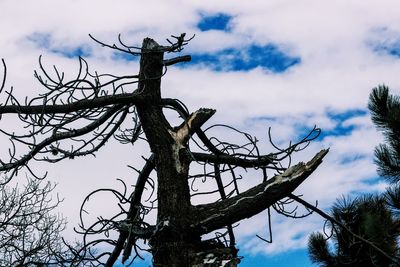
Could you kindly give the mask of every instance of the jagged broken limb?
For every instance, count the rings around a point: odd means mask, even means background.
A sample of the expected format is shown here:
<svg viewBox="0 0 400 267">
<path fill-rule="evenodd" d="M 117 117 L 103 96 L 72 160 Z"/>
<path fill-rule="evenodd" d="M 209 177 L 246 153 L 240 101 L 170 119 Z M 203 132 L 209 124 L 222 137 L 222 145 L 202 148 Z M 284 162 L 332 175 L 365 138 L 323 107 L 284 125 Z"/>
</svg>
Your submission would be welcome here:
<svg viewBox="0 0 400 267">
<path fill-rule="evenodd" d="M 169 66 L 190 60 L 190 56 L 164 57 L 183 50 L 191 39 L 182 34 L 173 37 L 166 47 L 149 38 L 144 39 L 142 47 L 128 46 L 119 37 L 119 45 L 110 45 L 93 38 L 98 43 L 108 48 L 140 57 L 138 73 L 131 75 L 100 74 L 90 71 L 88 63 L 79 57 L 79 69 L 75 79 L 67 81 L 63 73 L 55 67 L 53 76 L 40 61 L 41 75 L 38 71 L 35 76 L 45 89 L 45 93 L 23 103 L 15 98 L 11 91 L 4 91 L 5 84 L 1 83 L 6 100 L 0 107 L 0 115 L 16 114 L 27 132 L 21 134 L 1 132 L 10 138 L 12 146 L 9 159 L 0 159 L 0 171 L 6 176 L 5 181 L 11 179 L 16 172 L 28 167 L 32 159 L 51 163 L 95 154 L 113 138 L 124 144 L 132 144 L 138 140 L 147 141 L 152 155 L 147 155 L 144 166 L 140 169 L 134 168 L 136 183 L 131 193 L 123 182 L 123 189 L 100 189 L 90 194 L 81 207 L 81 223 L 76 230 L 83 235 L 83 247 L 73 250 L 74 257 L 69 263 L 89 262 L 94 266 L 112 266 L 120 258 L 125 264 L 142 257 L 143 253 L 151 252 L 154 266 L 200 266 L 217 262 L 236 266 L 239 261 L 235 241 L 234 226 L 243 219 L 251 217 L 278 204 L 282 212 L 287 205 L 282 199 L 289 196 L 321 163 L 328 150 L 322 150 L 309 161 L 291 166 L 291 155 L 302 150 L 319 135 L 320 129 L 315 127 L 310 133 L 299 141 L 282 148 L 275 145 L 269 132 L 270 142 L 277 150 L 263 154 L 258 146 L 258 139 L 249 134 L 224 124 L 205 126 L 216 111 L 210 107 L 201 108 L 192 113 L 180 100 L 161 97 L 161 81 Z M 85 209 L 87 201 L 95 198 L 98 192 L 107 192 L 116 199 L 115 215 L 107 218 L 100 216 L 95 223 L 87 224 L 84 217 L 91 214 Z M 251 178 L 239 171 L 253 169 L 260 172 L 260 183 L 247 191 L 241 192 L 238 180 Z M 212 135 L 212 130 L 220 126 L 226 131 L 233 131 L 243 139 L 240 143 L 232 143 Z M 193 205 L 192 198 L 197 194 L 219 194 L 219 200 L 213 203 Z M 177 113 L 183 119 L 179 125 L 171 125 L 163 113 L 168 108 Z M 191 186 L 209 182 L 213 182 L 216 190 L 193 192 Z M 157 222 L 153 225 L 148 223 L 147 217 L 151 211 L 157 211 Z M 202 240 L 205 234 L 216 231 L 215 239 Z M 196 164 L 203 167 L 199 173 L 193 173 L 192 168 Z M 29 151 L 23 155 L 17 153 L 23 145 Z M 146 199 L 144 193 L 147 189 L 151 192 Z M 150 247 L 143 247 L 145 241 Z"/>
</svg>

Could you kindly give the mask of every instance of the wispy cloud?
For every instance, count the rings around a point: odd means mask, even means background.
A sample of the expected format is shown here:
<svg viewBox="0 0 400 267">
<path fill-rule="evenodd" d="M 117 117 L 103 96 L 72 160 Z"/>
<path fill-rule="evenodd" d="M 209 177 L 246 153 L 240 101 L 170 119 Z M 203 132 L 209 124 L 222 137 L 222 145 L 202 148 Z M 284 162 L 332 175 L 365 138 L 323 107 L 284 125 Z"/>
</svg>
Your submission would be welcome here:
<svg viewBox="0 0 400 267">
<path fill-rule="evenodd" d="M 332 136 L 344 136 L 351 135 L 353 130 L 357 130 L 358 126 L 352 123 L 349 123 L 352 119 L 362 117 L 368 116 L 366 109 L 351 109 L 344 111 L 340 112 L 336 111 L 328 111 L 326 115 L 329 120 L 333 123 L 333 127 L 327 129 L 323 129 L 321 136 L 321 140 L 325 137 Z"/>
<path fill-rule="evenodd" d="M 92 52 L 90 47 L 86 45 L 70 46 L 65 46 L 59 43 L 55 43 L 53 36 L 49 33 L 44 33 L 36 32 L 26 37 L 27 40 L 35 45 L 40 49 L 48 50 L 47 52 L 58 54 L 64 57 L 70 58 L 79 57 L 87 57 L 91 56 Z"/>
<path fill-rule="evenodd" d="M 398 58 L 400 58 L 400 31 L 393 31 L 386 27 L 382 27 L 373 30 L 372 33 L 367 42 L 368 46 L 376 53 L 380 54 L 384 54 Z"/>
<path fill-rule="evenodd" d="M 369 91 L 381 82 L 389 85 L 395 93 L 400 93 L 400 27 L 398 21 L 400 14 L 400 4 L 396 1 L 346 1 L 318 2 L 300 1 L 290 4 L 280 1 L 256 1 L 251 3 L 240 1 L 162 1 L 137 3 L 125 0 L 117 4 L 106 1 L 52 1 L 48 0 L 24 1 L 24 9 L 15 0 L 5 0 L 0 2 L 0 9 L 5 11 L 0 20 L 1 37 L 0 44 L 1 57 L 5 57 L 9 67 L 9 81 L 22 98 L 40 92 L 39 88 L 32 89 L 31 71 L 36 65 L 38 54 L 47 53 L 47 62 L 63 67 L 64 73 L 76 73 L 77 67 L 69 58 L 77 56 L 89 56 L 94 68 L 117 74 L 136 72 L 136 62 L 123 56 L 115 55 L 91 42 L 87 35 L 91 33 L 103 41 L 114 43 L 119 32 L 129 44 L 140 44 L 141 38 L 149 36 L 161 42 L 171 34 L 197 34 L 195 38 L 184 51 L 193 55 L 193 61 L 178 68 L 170 68 L 163 81 L 163 95 L 181 99 L 192 111 L 201 106 L 216 108 L 217 112 L 211 122 L 232 124 L 258 137 L 261 143 L 268 143 L 267 130 L 271 125 L 273 137 L 283 144 L 300 137 L 315 124 L 322 129 L 322 137 L 293 160 L 306 160 L 319 148 L 331 147 L 327 158 L 315 174 L 302 185 L 297 192 L 311 201 L 319 200 L 320 207 L 328 209 L 338 195 L 356 192 L 372 192 L 383 189 L 384 184 L 377 180 L 373 158 L 373 147 L 382 140 L 370 121 L 366 107 Z M 72 227 L 78 220 L 74 211 L 89 190 L 112 185 L 115 177 L 127 177 L 130 183 L 132 174 L 124 168 L 134 156 L 149 152 L 143 145 L 135 146 L 133 152 L 129 147 L 109 145 L 99 152 L 96 159 L 82 159 L 44 167 L 59 183 L 59 188 L 67 198 L 63 204 Z M 305 246 L 306 232 L 322 228 L 322 220 L 318 218 L 293 222 L 277 219 L 278 229 L 284 234 L 276 236 L 272 245 L 259 242 L 253 233 L 265 233 L 265 217 L 259 216 L 242 224 L 240 230 L 242 251 L 262 254 L 285 253 Z M 87 10 L 91 16 L 71 16 L 78 10 Z M 98 209 L 104 211 L 109 204 L 105 201 Z M 110 162 L 109 155 L 119 159 Z M 2 147 L 8 147 L 8 143 L 2 143 Z M 104 171 L 98 166 L 107 166 Z M 111 212 L 115 207 L 109 206 Z"/>
</svg>

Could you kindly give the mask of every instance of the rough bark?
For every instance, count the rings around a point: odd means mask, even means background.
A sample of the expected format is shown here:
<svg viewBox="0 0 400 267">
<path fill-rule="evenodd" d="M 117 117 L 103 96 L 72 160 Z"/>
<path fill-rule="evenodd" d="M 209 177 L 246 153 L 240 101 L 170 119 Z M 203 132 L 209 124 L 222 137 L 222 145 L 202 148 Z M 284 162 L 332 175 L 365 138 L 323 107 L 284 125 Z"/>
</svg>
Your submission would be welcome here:
<svg viewBox="0 0 400 267">
<path fill-rule="evenodd" d="M 12 140 L 13 148 L 9 153 L 11 157 L 7 162 L 0 160 L 0 171 L 7 173 L 5 183 L 9 182 L 21 168 L 26 167 L 32 175 L 38 178 L 27 165 L 30 160 L 44 161 L 53 163 L 64 159 L 93 154 L 113 137 L 122 143 L 135 143 L 143 131 L 153 154 L 139 173 L 134 195 L 119 194 L 113 189 L 97 190 L 89 194 L 81 207 L 81 214 L 87 212 L 84 208 L 89 196 L 101 191 L 111 192 L 119 199 L 119 213 L 110 220 L 99 217 L 93 225 L 87 226 L 82 222 L 80 226 L 85 242 L 84 247 L 79 251 L 72 251 L 78 261 L 88 260 L 107 266 L 113 266 L 122 253 L 122 261 L 126 262 L 131 257 L 140 257 L 136 240 L 149 240 L 154 266 L 211 266 L 236 266 L 239 262 L 232 225 L 245 218 L 249 218 L 266 209 L 283 198 L 291 196 L 293 192 L 318 166 L 329 150 L 322 150 L 306 163 L 301 163 L 287 169 L 281 165 L 282 160 L 290 158 L 292 153 L 302 150 L 319 135 L 320 129 L 315 127 L 306 137 L 284 149 L 277 148 L 278 152 L 264 155 L 259 153 L 256 139 L 227 125 L 220 125 L 242 134 L 247 140 L 245 145 L 233 144 L 209 136 L 200 128 L 216 111 L 212 109 L 202 108 L 191 114 L 182 102 L 176 99 L 161 98 L 161 78 L 165 74 L 164 67 L 191 60 L 191 56 L 180 56 L 164 60 L 164 52 L 180 52 L 193 37 L 186 39 L 184 33 L 178 36 L 171 36 L 175 40 L 168 46 L 160 46 L 153 39 L 145 38 L 140 52 L 134 47 L 127 46 L 119 39 L 121 46 L 105 44 L 93 38 L 98 44 L 132 55 L 141 56 L 139 75 L 117 77 L 109 74 L 90 73 L 84 60 L 80 58 L 80 69 L 76 79 L 64 82 L 64 76 L 55 68 L 57 78 L 52 78 L 40 63 L 44 78 L 35 73 L 36 78 L 49 91 L 21 105 L 11 92 L 6 92 L 7 98 L 4 104 L 0 104 L 0 115 L 10 113 L 17 114 L 29 132 L 22 135 L 1 131 Z M 200 175 L 214 180 L 221 199 L 214 203 L 195 206 L 191 205 L 188 181 Z M 148 211 L 142 200 L 142 194 L 153 170 L 157 173 L 157 208 L 157 225 L 149 225 L 144 218 Z M 237 184 L 236 168 L 253 168 L 262 170 L 264 182 L 240 194 Z M 171 126 L 163 114 L 163 108 L 173 108 L 185 121 L 179 126 Z M 222 235 L 229 237 L 229 244 L 220 242 L 220 235 L 215 239 L 201 241 L 203 235 L 222 228 L 228 229 Z M 189 176 L 189 168 L 192 161 L 205 164 L 204 173 Z M 190 152 L 188 142 L 193 134 L 197 135 L 202 153 Z M 91 253 L 95 247 L 103 248 L 100 244 L 114 245 L 113 251 L 103 253 L 98 256 Z M 29 149 L 25 155 L 19 156 L 16 152 L 16 143 L 25 144 Z M 138 89 L 126 94 L 122 86 L 138 82 Z M 131 128 L 122 127 L 129 114 L 136 125 Z M 266 169 L 273 169 L 281 174 L 267 180 Z M 120 233 L 118 240 L 108 239 L 110 228 Z M 103 235 L 107 237 L 87 242 L 87 235 Z M 4 78 L 0 85 L 0 94 L 4 88 L 6 72 L 4 60 Z M 229 172 L 231 180 L 229 184 L 221 178 Z M 234 185 L 234 191 L 226 193 L 230 186 Z M 215 171 L 209 172 L 206 167 L 213 167 Z M 130 209 L 123 208 L 129 201 Z M 72 142 L 71 149 L 64 148 Z M 274 146 L 269 132 L 270 143 Z M 43 134 L 43 138 L 36 137 Z M 74 95 L 85 96 L 80 98 Z"/>
<path fill-rule="evenodd" d="M 154 266 L 221 266 L 236 266 L 239 261 L 230 248 L 205 247 L 201 240 L 201 235 L 226 226 L 245 218 L 250 217 L 260 212 L 279 200 L 287 196 L 316 169 L 328 151 L 323 149 L 312 160 L 305 164 L 301 163 L 290 168 L 282 174 L 232 198 L 228 198 L 216 203 L 206 205 L 192 206 L 190 202 L 190 192 L 188 184 L 189 166 L 194 157 L 199 160 L 213 162 L 241 163 L 248 167 L 267 164 L 271 160 L 267 157 L 254 160 L 245 160 L 221 154 L 208 155 L 202 154 L 191 154 L 188 147 L 188 141 L 191 135 L 195 133 L 201 134 L 200 128 L 216 111 L 211 109 L 201 109 L 187 116 L 184 123 L 177 127 L 172 127 L 163 115 L 162 108 L 163 103 L 160 88 L 163 71 L 163 49 L 154 40 L 146 38 L 143 43 L 140 65 L 138 93 L 142 101 L 136 103 L 137 111 L 144 131 L 154 156 L 158 182 L 158 189 L 157 193 L 158 207 L 157 224 L 150 240 Z"/>
<path fill-rule="evenodd" d="M 139 93 L 135 92 L 136 93 L 127 93 L 115 95 L 107 96 L 101 96 L 94 99 L 85 99 L 81 100 L 71 103 L 55 105 L 14 105 L 0 106 L 0 114 L 14 113 L 23 114 L 53 114 L 57 113 L 62 114 L 66 114 L 80 110 L 84 110 L 93 109 L 109 105 L 126 104 L 135 104 L 143 102 L 143 99 Z"/>
<path fill-rule="evenodd" d="M 145 100 L 146 104 L 141 105 L 137 105 L 137 110 L 142 126 L 154 155 L 158 181 L 158 204 L 157 229 L 151 240 L 154 266 L 190 266 L 189 259 L 189 255 L 195 242 L 199 242 L 199 237 L 193 238 L 189 233 L 189 216 L 184 216 L 191 213 L 190 196 L 187 181 L 189 164 L 190 160 L 186 151 L 187 136 L 182 132 L 182 127 L 176 131 L 169 125 L 162 112 L 162 108 L 160 104 L 161 98 L 160 86 L 163 67 L 163 54 L 159 48 L 162 48 L 153 40 L 148 38 L 143 41 L 143 54 L 140 62 L 139 85 L 138 89 Z"/>
<path fill-rule="evenodd" d="M 147 161 L 140 173 L 137 180 L 134 193 L 132 197 L 128 214 L 126 221 L 127 224 L 131 223 L 137 216 L 139 212 L 141 200 L 147 179 L 150 174 L 154 169 L 154 156 L 151 156 Z M 124 248 L 123 257 L 123 262 L 128 259 L 131 255 L 132 247 L 136 237 L 134 234 L 129 233 L 132 229 L 132 227 L 128 227 L 128 231 L 124 231 L 123 229 L 120 229 L 120 235 L 115 246 L 115 248 L 108 259 L 105 265 L 107 267 L 112 267 L 121 253 Z"/>
<path fill-rule="evenodd" d="M 243 219 L 251 217 L 267 208 L 282 198 L 286 197 L 298 187 L 319 165 L 322 161 L 323 157 L 328 153 L 328 150 L 322 150 L 306 163 L 300 163 L 287 169 L 284 173 L 277 175 L 270 179 L 234 197 L 226 199 L 222 201 L 209 204 L 196 206 L 196 217 L 191 227 L 204 234 L 223 227 L 228 224 L 239 221 Z"/>
</svg>

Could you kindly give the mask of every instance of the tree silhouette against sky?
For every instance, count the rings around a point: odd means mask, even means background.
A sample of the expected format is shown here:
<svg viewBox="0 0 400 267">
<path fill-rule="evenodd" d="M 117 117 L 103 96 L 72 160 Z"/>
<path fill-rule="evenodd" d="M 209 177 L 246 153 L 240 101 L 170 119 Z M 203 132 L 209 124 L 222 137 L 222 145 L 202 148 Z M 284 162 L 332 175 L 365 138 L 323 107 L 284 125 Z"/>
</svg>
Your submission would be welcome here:
<svg viewBox="0 0 400 267">
<path fill-rule="evenodd" d="M 328 267 L 339 266 L 394 266 L 392 259 L 395 258 L 399 248 L 397 244 L 397 239 L 400 233 L 399 222 L 394 216 L 391 210 L 386 204 L 384 197 L 378 196 L 367 195 L 361 196 L 352 200 L 344 198 L 337 200 L 332 209 L 332 217 L 339 222 L 349 228 L 352 232 L 374 244 L 387 254 L 385 255 L 375 249 L 348 232 L 343 228 L 333 225 L 325 235 L 321 233 L 314 233 L 310 236 L 308 246 L 312 262 Z M 334 244 L 334 249 L 331 249 L 327 240 L 332 237 Z"/>
<path fill-rule="evenodd" d="M 314 128 L 301 140 L 284 148 L 280 148 L 274 144 L 270 135 L 270 141 L 277 151 L 265 154 L 260 152 L 257 139 L 232 127 L 221 124 L 203 127 L 216 111 L 209 108 L 201 108 L 192 113 L 179 99 L 162 98 L 161 79 L 167 72 L 168 66 L 190 60 L 190 56 L 164 57 L 180 51 L 191 40 L 182 34 L 172 37 L 167 46 L 160 45 L 150 38 L 144 39 L 142 47 L 127 46 L 119 37 L 119 45 L 109 45 L 92 38 L 101 45 L 131 55 L 140 57 L 140 67 L 138 74 L 126 76 L 92 73 L 84 59 L 79 58 L 80 67 L 76 79 L 66 81 L 63 73 L 56 68 L 50 73 L 39 60 L 41 73 L 35 72 L 35 76 L 47 91 L 23 103 L 14 96 L 12 90 L 5 90 L 6 66 L 4 62 L 4 76 L 1 91 L 5 99 L 0 108 L 0 113 L 4 119 L 6 114 L 15 114 L 24 125 L 26 132 L 18 135 L 15 131 L 2 131 L 12 142 L 9 158 L 0 160 L 3 183 L 8 183 L 22 168 L 37 178 L 41 178 L 28 164 L 33 160 L 54 163 L 66 159 L 75 159 L 81 156 L 93 155 L 113 138 L 124 144 L 133 144 L 139 139 L 148 142 L 151 153 L 145 157 L 147 163 L 138 170 L 133 193 L 127 190 L 100 189 L 93 192 L 85 200 L 81 208 L 81 222 L 78 230 L 83 236 L 82 248 L 74 252 L 70 265 L 89 260 L 94 265 L 112 266 L 121 256 L 123 263 L 140 257 L 145 249 L 152 254 L 154 266 L 201 266 L 205 264 L 235 266 L 239 261 L 235 245 L 234 224 L 271 208 L 289 217 L 303 217 L 287 207 L 297 199 L 292 193 L 319 165 L 329 150 L 322 150 L 307 162 L 291 166 L 291 155 L 303 149 L 319 135 L 320 129 Z M 87 225 L 83 218 L 87 201 L 92 195 L 105 191 L 110 193 L 120 201 L 112 218 L 99 217 L 94 224 Z M 219 127 L 238 133 L 246 141 L 242 144 L 235 144 L 210 135 L 210 130 Z M 259 174 L 259 184 L 242 192 L 238 185 L 238 180 L 248 178 L 241 175 L 240 170 L 255 169 L 249 175 Z M 216 202 L 193 204 L 192 198 L 199 195 L 218 196 Z M 196 191 L 191 185 L 199 182 L 215 184 L 213 190 Z M 180 116 L 179 122 L 173 125 L 164 114 L 167 109 Z M 152 210 L 157 212 L 156 224 L 150 224 L 147 219 Z M 144 189 L 153 193 L 147 200 L 143 198 Z M 143 240 L 149 243 L 149 248 L 143 247 Z M 21 155 L 19 151 L 24 147 L 27 152 Z M 213 232 L 215 237 L 204 236 Z M 266 222 L 270 226 L 270 217 Z"/>
<path fill-rule="evenodd" d="M 399 215 L 400 209 L 400 100 L 399 96 L 391 95 L 387 86 L 382 85 L 374 88 L 370 95 L 369 105 L 368 106 L 371 113 L 372 120 L 375 125 L 383 134 L 385 139 L 385 143 L 378 145 L 375 149 L 375 161 L 378 167 L 378 173 L 388 181 L 392 185 L 385 194 L 389 206 L 393 208 L 396 214 Z"/>
<path fill-rule="evenodd" d="M 398 238 L 400 233 L 400 219 L 399 215 L 400 201 L 400 188 L 399 184 L 400 174 L 400 100 L 398 96 L 391 95 L 387 86 L 382 85 L 373 89 L 369 97 L 368 107 L 371 113 L 371 118 L 378 130 L 382 131 L 386 142 L 375 147 L 375 161 L 378 167 L 378 173 L 389 181 L 392 185 L 381 196 L 364 195 L 350 201 L 344 198 L 337 201 L 332 209 L 333 221 L 341 223 L 345 227 L 339 227 L 332 225 L 331 230 L 328 234 L 315 233 L 310 236 L 308 245 L 311 259 L 322 266 L 393 266 L 393 263 L 398 262 L 399 254 Z M 382 251 L 378 251 L 356 237 L 354 233 L 379 247 Z M 335 247 L 334 251 L 330 250 L 327 239 L 333 237 Z M 351 230 L 351 234 L 345 228 Z"/>
</svg>

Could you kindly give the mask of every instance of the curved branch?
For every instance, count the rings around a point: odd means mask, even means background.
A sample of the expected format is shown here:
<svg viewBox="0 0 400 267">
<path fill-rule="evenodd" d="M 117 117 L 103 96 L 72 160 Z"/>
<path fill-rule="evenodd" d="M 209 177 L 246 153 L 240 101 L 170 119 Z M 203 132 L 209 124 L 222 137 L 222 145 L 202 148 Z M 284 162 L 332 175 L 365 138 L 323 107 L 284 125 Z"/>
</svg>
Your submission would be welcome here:
<svg viewBox="0 0 400 267">
<path fill-rule="evenodd" d="M 72 103 L 57 105 L 29 105 L 25 106 L 21 105 L 12 105 L 0 106 L 0 114 L 12 113 L 21 114 L 46 114 L 65 113 L 65 114 L 82 110 L 87 110 L 105 107 L 106 106 L 119 104 L 124 105 L 133 105 L 144 102 L 139 92 L 134 92 L 132 93 L 125 93 L 109 96 L 105 96 L 99 97 L 92 99 L 85 99 L 77 101 Z"/>
<path fill-rule="evenodd" d="M 226 225 L 234 223 L 246 218 L 253 216 L 264 210 L 277 201 L 289 195 L 294 190 L 318 167 L 329 150 L 325 149 L 318 153 L 307 163 L 300 163 L 287 169 L 284 173 L 275 176 L 271 179 L 240 194 L 234 197 L 218 202 L 194 207 L 193 212 L 194 222 L 191 226 L 194 231 L 204 234 L 223 227 Z"/>
<path fill-rule="evenodd" d="M 139 174 L 135 187 L 135 190 L 131 200 L 130 207 L 127 216 L 127 221 L 134 219 L 139 210 L 141 199 L 145 186 L 147 180 L 150 174 L 153 170 L 155 166 L 155 162 L 154 155 L 153 155 L 147 160 L 145 165 Z M 118 239 L 112 252 L 110 256 L 107 261 L 105 266 L 111 266 L 115 263 L 124 247 L 125 241 L 129 238 L 129 233 L 125 231 L 121 231 L 119 235 Z M 127 252 L 123 254 L 131 255 L 128 252 L 132 245 L 132 240 L 128 240 L 125 248 Z"/>
<path fill-rule="evenodd" d="M 24 165 L 38 153 L 42 149 L 48 145 L 52 144 L 54 142 L 61 140 L 75 137 L 83 135 L 90 132 L 94 130 L 109 119 L 112 115 L 124 106 L 118 105 L 111 108 L 97 120 L 90 124 L 82 128 L 76 130 L 68 131 L 70 132 L 55 133 L 51 136 L 45 139 L 34 147 L 30 152 L 18 160 L 10 163 L 4 164 L 0 166 L 0 171 L 5 171 L 20 167 Z"/>
</svg>

